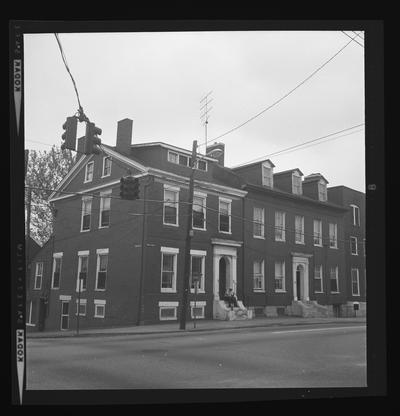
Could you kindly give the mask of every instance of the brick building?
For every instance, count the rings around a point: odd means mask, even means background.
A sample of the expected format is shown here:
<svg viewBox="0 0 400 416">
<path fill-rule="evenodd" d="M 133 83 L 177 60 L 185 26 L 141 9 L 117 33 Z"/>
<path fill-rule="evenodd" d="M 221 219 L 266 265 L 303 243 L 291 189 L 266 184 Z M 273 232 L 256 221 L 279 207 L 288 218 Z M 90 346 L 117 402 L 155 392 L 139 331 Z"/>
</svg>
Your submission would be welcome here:
<svg viewBox="0 0 400 416">
<path fill-rule="evenodd" d="M 191 152 L 162 142 L 132 143 L 132 120 L 125 119 L 118 122 L 116 147 L 103 145 L 103 153 L 99 155 L 82 155 L 49 198 L 57 212 L 54 225 L 54 236 L 33 259 L 35 264 L 43 263 L 40 290 L 37 271 L 32 272 L 28 300 L 44 297 L 46 304 L 42 329 L 57 330 L 102 326 L 133 325 L 177 320 L 182 299 L 185 241 L 189 211 L 188 205 Z M 274 165 L 269 161 L 242 169 L 224 168 L 224 144 L 218 143 L 208 147 L 204 155 L 198 153 L 195 175 L 191 252 L 191 271 L 198 280 L 197 290 L 191 276 L 187 319 L 249 319 L 259 312 L 270 314 L 339 313 L 348 301 L 344 240 L 347 208 L 340 203 L 320 200 L 315 195 L 315 185 L 301 180 L 301 170 L 271 174 Z M 120 199 L 120 178 L 130 173 L 140 180 L 140 199 L 132 201 Z M 233 288 L 239 300 L 239 307 L 232 312 L 221 299 L 228 288 Z M 37 312 L 33 303 L 28 302 L 29 325 L 36 329 Z M 297 242 L 296 226 L 303 237 L 303 244 Z M 321 244 L 316 246 L 314 234 L 318 232 Z M 78 142 L 78 151 L 83 151 L 83 137 Z M 323 245 L 336 240 L 337 247 Z M 265 185 L 264 180 L 273 182 L 273 186 Z M 314 275 L 319 265 L 320 276 Z"/>
</svg>

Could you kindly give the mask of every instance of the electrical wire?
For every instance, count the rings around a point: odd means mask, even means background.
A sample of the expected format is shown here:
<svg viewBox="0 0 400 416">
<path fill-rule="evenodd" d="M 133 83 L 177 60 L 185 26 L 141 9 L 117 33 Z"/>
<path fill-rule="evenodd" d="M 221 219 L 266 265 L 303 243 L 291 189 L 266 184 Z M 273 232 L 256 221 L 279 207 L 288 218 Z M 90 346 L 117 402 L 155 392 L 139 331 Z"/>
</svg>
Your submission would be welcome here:
<svg viewBox="0 0 400 416">
<path fill-rule="evenodd" d="M 363 35 L 362 37 L 360 33 L 362 32 L 358 33 L 354 32 L 356 31 L 352 31 L 352 32 L 362 39 L 363 41 L 364 39 Z"/>
<path fill-rule="evenodd" d="M 353 40 L 359 45 L 364 48 L 364 45 L 363 45 L 354 38 L 353 38 L 349 35 L 346 33 L 344 32 L 346 31 L 341 31 L 342 33 Z M 358 33 L 356 37 L 359 36 Z"/>
<path fill-rule="evenodd" d="M 78 102 L 79 107 L 79 111 L 83 114 L 83 110 L 80 101 L 78 90 L 74 79 L 68 65 L 65 54 L 64 53 L 58 33 L 54 33 L 56 39 L 60 50 L 61 56 L 63 60 L 65 66 L 71 78 L 76 94 Z"/>
<path fill-rule="evenodd" d="M 353 38 L 341 48 L 331 57 L 315 70 L 307 77 L 287 93 L 263 110 L 239 125 L 233 128 L 225 133 L 220 135 L 201 144 L 197 146 L 199 147 L 204 146 L 211 142 L 216 140 L 227 135 L 240 128 L 261 115 L 282 101 L 310 79 L 321 70 L 329 63 L 347 47 L 357 36 Z"/>
</svg>

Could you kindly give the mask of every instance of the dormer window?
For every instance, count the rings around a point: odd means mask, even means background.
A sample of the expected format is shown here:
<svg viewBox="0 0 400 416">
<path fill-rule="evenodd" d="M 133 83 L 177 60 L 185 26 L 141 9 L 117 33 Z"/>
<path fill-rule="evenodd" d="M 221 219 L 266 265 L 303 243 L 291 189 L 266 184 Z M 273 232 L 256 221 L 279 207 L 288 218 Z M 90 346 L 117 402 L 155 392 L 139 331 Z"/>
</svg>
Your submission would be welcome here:
<svg viewBox="0 0 400 416">
<path fill-rule="evenodd" d="M 318 195 L 319 201 L 323 201 L 323 202 L 327 201 L 327 186 L 325 181 L 321 180 L 318 183 Z"/>
<path fill-rule="evenodd" d="M 273 170 L 272 166 L 268 163 L 264 163 L 262 166 L 262 185 L 265 186 L 272 188 L 273 186 Z"/>
<path fill-rule="evenodd" d="M 176 152 L 170 151 L 168 151 L 168 161 L 172 163 L 182 165 L 180 166 L 192 167 L 192 158 L 188 156 Z M 207 171 L 207 161 L 201 159 L 197 159 L 195 168 L 199 170 L 206 171 Z"/>
<path fill-rule="evenodd" d="M 292 175 L 292 193 L 297 195 L 301 195 L 302 193 L 302 179 L 298 172 L 296 170 Z"/>
</svg>

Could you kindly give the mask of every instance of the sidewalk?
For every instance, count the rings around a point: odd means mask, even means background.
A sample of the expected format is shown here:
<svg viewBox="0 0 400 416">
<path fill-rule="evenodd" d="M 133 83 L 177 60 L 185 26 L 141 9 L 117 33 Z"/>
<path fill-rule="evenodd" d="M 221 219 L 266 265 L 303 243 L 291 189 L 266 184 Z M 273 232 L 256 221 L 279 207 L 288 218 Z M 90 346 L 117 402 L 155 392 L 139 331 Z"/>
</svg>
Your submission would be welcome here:
<svg viewBox="0 0 400 416">
<path fill-rule="evenodd" d="M 366 317 L 338 318 L 313 318 L 291 317 L 259 317 L 249 320 L 224 321 L 216 320 L 197 320 L 195 329 L 193 321 L 187 321 L 185 330 L 180 330 L 178 321 L 167 323 L 138 326 L 103 328 L 80 329 L 78 337 L 99 336 L 126 335 L 160 334 L 163 333 L 180 333 L 234 329 L 240 329 L 252 327 L 263 327 L 301 325 L 324 324 L 355 324 L 366 323 Z M 27 338 L 51 338 L 74 337 L 78 336 L 74 327 L 67 331 L 31 332 L 26 333 Z"/>
</svg>

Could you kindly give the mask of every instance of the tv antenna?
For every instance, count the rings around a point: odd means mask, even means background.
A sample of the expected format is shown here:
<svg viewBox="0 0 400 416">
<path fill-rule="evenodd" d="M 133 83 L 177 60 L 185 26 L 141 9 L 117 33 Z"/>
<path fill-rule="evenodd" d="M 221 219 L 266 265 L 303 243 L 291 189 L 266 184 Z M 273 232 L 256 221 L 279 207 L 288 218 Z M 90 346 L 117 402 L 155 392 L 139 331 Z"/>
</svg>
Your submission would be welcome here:
<svg viewBox="0 0 400 416">
<path fill-rule="evenodd" d="M 205 146 L 207 143 L 207 129 L 209 117 L 210 117 L 209 113 L 213 107 L 209 107 L 209 104 L 214 100 L 211 98 L 209 98 L 213 91 L 211 91 L 203 97 L 200 101 L 200 112 L 204 111 L 203 112 L 200 117 L 205 128 Z"/>
</svg>

